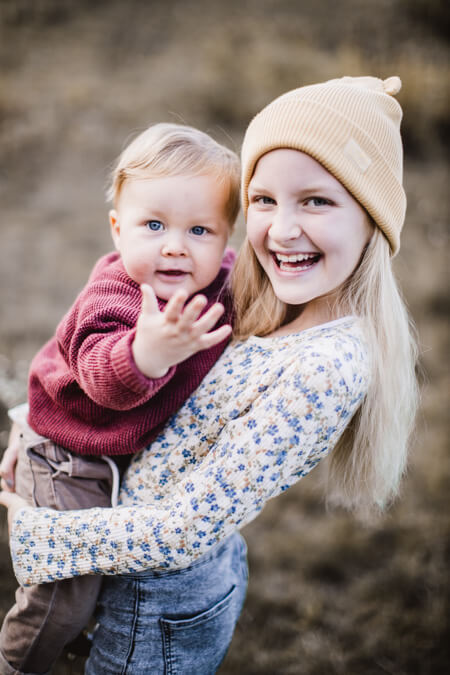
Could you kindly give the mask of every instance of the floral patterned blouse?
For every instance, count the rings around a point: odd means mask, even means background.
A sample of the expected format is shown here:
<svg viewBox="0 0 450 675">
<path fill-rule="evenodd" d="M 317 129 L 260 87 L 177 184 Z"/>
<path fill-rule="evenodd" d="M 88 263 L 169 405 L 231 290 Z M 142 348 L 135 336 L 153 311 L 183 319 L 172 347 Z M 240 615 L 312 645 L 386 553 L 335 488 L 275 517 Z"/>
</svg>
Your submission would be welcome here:
<svg viewBox="0 0 450 675">
<path fill-rule="evenodd" d="M 12 557 L 17 578 L 23 586 L 86 574 L 123 574 L 148 568 L 181 568 L 208 551 L 222 539 L 255 518 L 266 502 L 288 488 L 309 472 L 332 449 L 367 392 L 370 375 L 368 353 L 360 320 L 347 317 L 288 336 L 263 338 L 253 337 L 230 345 L 200 385 L 153 443 L 134 458 L 123 480 L 120 505 L 110 509 L 94 508 L 80 511 L 60 512 L 44 508 L 23 508 L 16 516 L 11 538 Z"/>
</svg>

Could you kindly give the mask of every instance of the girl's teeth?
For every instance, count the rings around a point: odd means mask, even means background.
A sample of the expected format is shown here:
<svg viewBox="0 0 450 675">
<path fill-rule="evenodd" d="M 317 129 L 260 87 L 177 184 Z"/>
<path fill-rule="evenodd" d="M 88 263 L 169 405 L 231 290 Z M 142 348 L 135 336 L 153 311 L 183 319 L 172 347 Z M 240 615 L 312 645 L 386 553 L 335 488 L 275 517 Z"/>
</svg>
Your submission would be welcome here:
<svg viewBox="0 0 450 675">
<path fill-rule="evenodd" d="M 293 263 L 298 262 L 302 262 L 309 259 L 318 256 L 314 253 L 306 254 L 296 254 L 288 255 L 277 253 L 275 253 L 277 260 L 281 263 L 286 262 Z"/>
<path fill-rule="evenodd" d="M 292 271 L 301 270 L 305 269 L 313 264 L 312 261 L 310 264 L 304 262 L 302 263 L 297 263 L 297 266 L 289 265 L 286 263 L 280 263 L 279 267 L 281 270 L 288 271 Z"/>
<path fill-rule="evenodd" d="M 275 253 L 275 257 L 279 267 L 283 271 L 288 271 L 293 272 L 306 269 L 314 265 L 318 260 L 320 256 L 318 253 L 292 254 L 290 255 Z"/>
</svg>

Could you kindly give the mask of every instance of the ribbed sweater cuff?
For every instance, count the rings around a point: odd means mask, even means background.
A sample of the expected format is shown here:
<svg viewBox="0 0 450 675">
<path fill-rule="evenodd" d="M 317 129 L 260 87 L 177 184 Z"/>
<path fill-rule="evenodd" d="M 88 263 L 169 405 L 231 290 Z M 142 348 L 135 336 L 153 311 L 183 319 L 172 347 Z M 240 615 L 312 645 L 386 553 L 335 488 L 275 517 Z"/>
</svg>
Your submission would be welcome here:
<svg viewBox="0 0 450 675">
<path fill-rule="evenodd" d="M 172 366 L 163 377 L 154 379 L 146 377 L 137 367 L 132 353 L 132 345 L 135 335 L 135 330 L 133 330 L 115 344 L 112 350 L 111 357 L 112 366 L 117 377 L 125 387 L 136 394 L 141 395 L 151 392 L 156 392 L 168 382 L 173 376 L 176 370 L 176 366 Z"/>
</svg>

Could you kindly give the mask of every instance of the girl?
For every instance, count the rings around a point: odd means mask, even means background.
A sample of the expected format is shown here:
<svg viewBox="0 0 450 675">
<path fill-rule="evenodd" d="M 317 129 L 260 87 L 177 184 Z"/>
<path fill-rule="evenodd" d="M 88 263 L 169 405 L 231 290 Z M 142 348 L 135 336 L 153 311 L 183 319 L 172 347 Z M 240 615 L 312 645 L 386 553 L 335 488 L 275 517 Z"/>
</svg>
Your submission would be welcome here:
<svg viewBox="0 0 450 675">
<path fill-rule="evenodd" d="M 260 512 L 266 501 L 291 486 L 329 454 L 327 498 L 363 512 L 384 507 L 395 495 L 405 464 L 407 442 L 416 405 L 415 348 L 405 310 L 392 275 L 390 257 L 398 251 L 406 201 L 402 185 L 401 107 L 392 96 L 401 88 L 399 78 L 344 78 L 287 92 L 267 106 L 249 125 L 242 148 L 243 173 L 242 192 L 249 234 L 237 261 L 233 282 L 236 305 L 235 340 L 156 441 L 135 459 L 123 480 L 121 507 L 62 513 L 25 508 L 18 498 L 4 492 L 1 503 L 13 505 L 11 545 L 16 574 L 23 585 L 91 573 L 111 575 L 103 589 L 99 623 L 86 673 L 118 673 L 214 673 L 223 659 L 244 599 L 246 579 L 245 546 L 237 531 Z"/>
</svg>

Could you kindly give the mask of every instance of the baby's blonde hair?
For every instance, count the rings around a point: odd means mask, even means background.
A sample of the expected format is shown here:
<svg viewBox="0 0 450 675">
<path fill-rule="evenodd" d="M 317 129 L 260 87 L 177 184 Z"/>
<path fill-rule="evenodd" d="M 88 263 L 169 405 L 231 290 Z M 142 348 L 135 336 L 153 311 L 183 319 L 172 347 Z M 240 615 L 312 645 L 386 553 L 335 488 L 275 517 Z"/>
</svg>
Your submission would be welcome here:
<svg viewBox="0 0 450 675">
<path fill-rule="evenodd" d="M 400 479 L 405 469 L 408 444 L 413 425 L 418 399 L 418 391 L 415 373 L 417 350 L 414 332 L 392 270 L 389 243 L 379 228 L 375 228 L 359 266 L 339 291 L 337 299 L 332 309 L 334 316 L 356 315 L 362 319 L 367 337 L 372 368 L 371 383 L 367 395 L 331 454 L 327 465 L 327 499 L 364 514 L 387 505 L 397 495 Z M 234 332 L 235 338 L 245 339 L 251 335 L 265 336 L 271 333 L 289 320 L 289 306 L 278 299 L 248 240 L 246 239 L 236 262 L 232 282 L 236 314 Z"/>
<path fill-rule="evenodd" d="M 215 141 L 211 136 L 193 127 L 169 123 L 159 123 L 151 126 L 139 135 L 122 151 L 112 172 L 110 185 L 106 195 L 116 206 L 125 182 L 133 179 L 156 178 L 179 175 L 197 176 L 202 175 L 211 175 L 217 178 L 219 182 L 228 183 L 228 198 L 225 206 L 227 218 L 232 228 L 236 220 L 240 206 L 239 192 L 240 186 L 240 164 L 238 156 L 231 150 Z"/>
</svg>

